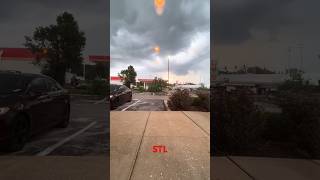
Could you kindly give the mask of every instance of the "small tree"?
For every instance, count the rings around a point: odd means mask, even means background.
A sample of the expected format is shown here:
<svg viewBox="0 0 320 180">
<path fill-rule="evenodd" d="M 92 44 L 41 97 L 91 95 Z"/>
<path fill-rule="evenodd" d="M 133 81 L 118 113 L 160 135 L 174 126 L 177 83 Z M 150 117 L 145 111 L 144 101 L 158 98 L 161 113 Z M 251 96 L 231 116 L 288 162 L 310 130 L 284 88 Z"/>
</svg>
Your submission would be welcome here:
<svg viewBox="0 0 320 180">
<path fill-rule="evenodd" d="M 81 68 L 82 60 L 82 52 L 84 48 L 86 40 L 84 33 L 79 30 L 78 23 L 74 18 L 72 14 L 65 12 L 57 17 L 55 25 L 51 25 L 44 27 L 37 27 L 34 32 L 32 36 L 25 36 L 25 43 L 24 45 L 37 55 L 36 63 L 42 67 L 42 73 L 52 77 L 53 78 L 63 85 L 65 82 L 65 72 L 69 69 L 73 72 L 75 72 Z"/>
<path fill-rule="evenodd" d="M 130 88 L 130 84 L 132 84 L 136 82 L 136 78 L 137 74 L 135 70 L 131 64 L 129 67 L 128 65 L 128 69 L 123 70 L 117 75 L 120 77 L 124 84 L 125 85 Z"/>
<path fill-rule="evenodd" d="M 149 87 L 148 91 L 149 90 L 151 92 L 162 92 L 165 87 L 167 87 L 167 81 L 164 80 L 160 78 L 155 78 L 152 83 Z"/>
</svg>

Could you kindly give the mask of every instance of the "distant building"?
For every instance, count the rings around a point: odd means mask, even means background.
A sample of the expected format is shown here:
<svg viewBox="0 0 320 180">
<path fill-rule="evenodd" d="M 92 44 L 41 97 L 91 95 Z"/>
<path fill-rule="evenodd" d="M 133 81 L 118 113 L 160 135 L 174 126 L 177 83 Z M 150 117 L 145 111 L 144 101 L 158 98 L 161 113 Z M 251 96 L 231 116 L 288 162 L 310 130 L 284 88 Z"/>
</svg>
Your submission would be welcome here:
<svg viewBox="0 0 320 180">
<path fill-rule="evenodd" d="M 277 90 L 277 86 L 282 83 L 289 79 L 289 76 L 284 74 L 222 74 L 217 77 L 212 83 L 213 88 L 214 87 L 223 87 L 228 91 L 233 91 L 239 89 L 246 89 L 251 90 L 252 93 L 257 94 L 265 94 L 269 92 L 275 91 Z"/>
<path fill-rule="evenodd" d="M 199 84 L 175 84 L 174 89 L 184 89 L 191 90 L 195 90 L 201 87 L 201 85 Z"/>
<path fill-rule="evenodd" d="M 110 79 L 110 84 L 114 84 L 121 85 L 124 83 L 120 80 L 122 79 L 118 76 L 111 76 Z"/>
<path fill-rule="evenodd" d="M 8 70 L 19 71 L 25 73 L 29 73 L 40 74 L 41 72 L 41 68 L 33 63 L 37 60 L 37 55 L 32 53 L 29 49 L 25 48 L 0 48 L 0 70 Z M 83 62 L 84 66 L 84 72 L 85 70 L 85 65 L 91 64 L 91 65 L 95 63 L 96 62 L 104 62 L 108 63 L 107 69 L 108 68 L 109 68 L 110 57 L 108 56 L 103 56 L 89 55 L 87 59 L 86 57 Z M 66 75 L 66 82 L 68 83 L 73 75 L 73 74 L 67 72 Z M 77 77 L 81 79 L 83 77 Z"/>
<path fill-rule="evenodd" d="M 41 71 L 40 67 L 33 64 L 33 63 L 36 59 L 36 56 L 29 50 L 25 48 L 0 48 L 0 70 L 13 70 L 22 72 L 27 73 L 32 73 L 39 74 Z"/>
<path fill-rule="evenodd" d="M 153 83 L 154 79 L 155 78 L 151 79 L 138 79 L 137 83 L 142 83 L 144 88 L 144 89 L 148 89 L 151 84 Z"/>
</svg>

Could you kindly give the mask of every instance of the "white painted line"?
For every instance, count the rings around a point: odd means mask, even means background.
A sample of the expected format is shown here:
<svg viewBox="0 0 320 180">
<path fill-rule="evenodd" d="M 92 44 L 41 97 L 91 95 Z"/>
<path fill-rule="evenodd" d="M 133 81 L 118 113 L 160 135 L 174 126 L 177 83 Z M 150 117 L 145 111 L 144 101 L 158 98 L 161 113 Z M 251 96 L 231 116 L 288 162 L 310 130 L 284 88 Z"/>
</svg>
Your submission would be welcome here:
<svg viewBox="0 0 320 180">
<path fill-rule="evenodd" d="M 106 101 L 106 97 L 101 100 L 97 101 L 93 104 L 96 104 L 94 105 L 102 103 Z"/>
<path fill-rule="evenodd" d="M 135 105 L 140 102 L 143 98 L 140 99 L 136 102 L 121 110 L 121 111 L 125 111 L 129 108 Z"/>
<path fill-rule="evenodd" d="M 45 156 L 49 154 L 59 147 L 72 139 L 81 134 L 90 128 L 97 123 L 95 122 L 90 123 L 87 127 L 86 127 L 77 132 L 70 136 L 49 147 L 47 148 L 43 151 L 37 154 L 36 156 Z"/>
</svg>

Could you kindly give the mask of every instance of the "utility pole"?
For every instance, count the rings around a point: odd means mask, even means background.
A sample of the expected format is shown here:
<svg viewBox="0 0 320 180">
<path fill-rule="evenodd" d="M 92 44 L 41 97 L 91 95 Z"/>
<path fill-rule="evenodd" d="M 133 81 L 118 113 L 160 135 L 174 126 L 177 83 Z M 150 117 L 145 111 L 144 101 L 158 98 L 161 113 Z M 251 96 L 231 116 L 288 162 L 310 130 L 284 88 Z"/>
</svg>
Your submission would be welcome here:
<svg viewBox="0 0 320 180">
<path fill-rule="evenodd" d="M 291 50 L 292 50 L 290 46 L 288 48 L 288 59 L 287 72 L 290 73 L 289 70 L 290 72 L 290 68 L 291 54 Z"/>
<path fill-rule="evenodd" d="M 168 85 L 169 83 L 169 57 L 168 59 Z"/>
<path fill-rule="evenodd" d="M 86 65 L 84 61 L 83 63 L 83 77 L 85 81 L 86 77 L 85 79 L 86 70 Z"/>
<path fill-rule="evenodd" d="M 299 46 L 298 47 L 300 50 L 300 71 L 302 71 L 303 67 L 303 49 L 304 47 L 302 43 L 301 43 L 297 45 Z"/>
</svg>

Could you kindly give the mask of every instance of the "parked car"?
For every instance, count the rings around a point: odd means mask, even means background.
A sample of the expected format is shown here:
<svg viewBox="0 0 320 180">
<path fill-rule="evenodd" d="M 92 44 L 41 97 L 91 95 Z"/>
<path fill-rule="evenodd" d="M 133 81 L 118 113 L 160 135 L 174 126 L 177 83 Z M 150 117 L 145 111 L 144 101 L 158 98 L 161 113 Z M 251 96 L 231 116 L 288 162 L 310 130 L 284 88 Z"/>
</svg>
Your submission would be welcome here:
<svg viewBox="0 0 320 180">
<path fill-rule="evenodd" d="M 132 90 L 127 87 L 128 86 L 122 85 L 111 84 L 110 87 L 110 105 L 111 109 L 113 109 L 127 102 L 133 101 L 132 100 Z"/>
<path fill-rule="evenodd" d="M 20 73 L 18 72 L 0 71 L 0 146 L 10 151 L 17 151 L 22 149 L 31 136 L 55 126 L 61 127 L 63 128 L 68 126 L 70 113 L 70 97 L 67 91 L 63 88 L 54 80 L 49 77 L 42 75 Z"/>
</svg>

